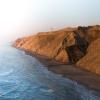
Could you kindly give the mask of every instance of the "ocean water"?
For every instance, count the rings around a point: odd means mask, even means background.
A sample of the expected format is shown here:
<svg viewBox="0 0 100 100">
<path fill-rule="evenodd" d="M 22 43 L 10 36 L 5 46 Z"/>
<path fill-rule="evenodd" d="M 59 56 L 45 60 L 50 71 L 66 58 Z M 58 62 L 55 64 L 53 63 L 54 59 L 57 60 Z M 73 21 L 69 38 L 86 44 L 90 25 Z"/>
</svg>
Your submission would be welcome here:
<svg viewBox="0 0 100 100">
<path fill-rule="evenodd" d="M 48 71 L 48 69 L 46 68 L 36 59 L 35 58 L 25 54 L 24 52 L 16 49 L 10 46 L 4 46 L 0 48 L 0 100 L 100 100 L 100 93 L 97 92 L 92 90 L 88 90 L 88 89 L 82 86 L 77 84 L 77 83 L 66 78 L 64 78 L 60 75 L 58 75 L 52 72 Z"/>
</svg>

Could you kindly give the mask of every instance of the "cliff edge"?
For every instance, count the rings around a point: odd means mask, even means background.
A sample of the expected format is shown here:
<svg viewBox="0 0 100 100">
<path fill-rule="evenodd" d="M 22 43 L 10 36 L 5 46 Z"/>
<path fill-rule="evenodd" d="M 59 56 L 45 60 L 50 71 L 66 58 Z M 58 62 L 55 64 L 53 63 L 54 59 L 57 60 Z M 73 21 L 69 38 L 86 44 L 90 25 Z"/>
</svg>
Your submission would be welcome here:
<svg viewBox="0 0 100 100">
<path fill-rule="evenodd" d="M 98 25 L 94 26 L 82 27 L 80 26 L 76 28 L 66 28 L 61 30 L 49 32 L 43 32 L 36 34 L 38 35 L 34 35 L 27 37 L 26 37 L 16 40 L 14 44 L 12 45 L 15 47 L 31 52 L 41 55 L 42 55 L 50 59 L 52 59 L 65 63 L 73 63 L 77 65 L 79 67 L 84 69 L 95 73 L 100 74 L 100 57 L 99 53 L 100 45 L 100 26 Z"/>
</svg>

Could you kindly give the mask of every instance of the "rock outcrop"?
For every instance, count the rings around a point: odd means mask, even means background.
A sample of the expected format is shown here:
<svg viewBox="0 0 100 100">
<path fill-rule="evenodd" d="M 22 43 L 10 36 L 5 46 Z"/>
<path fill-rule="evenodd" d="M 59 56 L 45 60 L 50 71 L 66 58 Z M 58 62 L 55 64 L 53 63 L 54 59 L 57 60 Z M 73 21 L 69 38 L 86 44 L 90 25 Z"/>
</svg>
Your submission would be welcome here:
<svg viewBox="0 0 100 100">
<path fill-rule="evenodd" d="M 80 43 L 77 42 L 78 40 L 79 42 L 83 39 L 75 33 L 75 29 L 71 29 L 69 30 L 63 30 L 51 32 L 45 33 L 40 33 L 36 35 L 31 36 L 16 40 L 15 44 L 13 45 L 16 47 L 32 52 L 48 57 L 50 59 L 54 59 L 58 61 L 60 61 L 66 63 L 70 61 L 72 61 L 74 63 L 80 59 L 80 58 L 84 56 L 84 52 L 81 51 L 80 47 Z M 84 46 L 85 48 L 85 43 Z M 86 41 L 85 39 L 84 41 Z"/>
<path fill-rule="evenodd" d="M 98 39 L 100 36 L 100 26 L 98 25 L 95 26 L 82 27 L 80 26 L 77 28 L 66 28 L 61 30 L 49 32 L 45 32 L 39 33 L 36 35 L 31 36 L 22 38 L 17 40 L 16 41 L 14 44 L 15 47 L 31 52 L 42 55 L 49 58 L 50 59 L 54 59 L 61 62 L 66 63 L 74 63 L 78 66 L 84 69 L 94 72 L 98 74 L 99 72 L 100 74 L 99 68 L 100 64 L 97 63 L 98 65 L 97 67 L 95 60 L 98 59 L 98 62 L 100 62 L 99 55 L 98 55 L 94 52 L 99 52 L 97 51 L 100 46 L 100 41 Z M 94 45 L 96 45 L 95 49 L 93 52 Z M 93 55 L 93 58 L 90 57 Z M 93 71 L 93 67 L 95 70 Z M 99 41 L 98 43 L 96 42 Z M 96 56 L 96 59 L 95 58 Z M 94 62 L 94 65 L 93 63 Z"/>
</svg>

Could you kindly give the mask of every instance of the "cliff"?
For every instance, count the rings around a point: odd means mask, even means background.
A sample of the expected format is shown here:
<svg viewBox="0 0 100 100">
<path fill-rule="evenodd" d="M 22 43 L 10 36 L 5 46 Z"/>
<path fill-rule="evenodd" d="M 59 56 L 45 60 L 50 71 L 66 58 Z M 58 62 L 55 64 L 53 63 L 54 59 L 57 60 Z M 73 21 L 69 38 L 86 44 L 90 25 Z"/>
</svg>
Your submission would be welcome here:
<svg viewBox="0 0 100 100">
<path fill-rule="evenodd" d="M 27 37 L 22 38 L 15 41 L 14 46 L 21 49 L 41 55 L 42 55 L 50 59 L 52 59 L 65 63 L 75 63 L 77 66 L 82 68 L 93 72 L 98 74 L 100 73 L 99 69 L 100 63 L 99 55 L 97 54 L 98 52 L 97 50 L 99 49 L 100 45 L 99 46 L 100 43 L 98 39 L 100 36 L 100 26 L 98 25 L 94 26 L 83 27 L 79 26 L 78 28 L 66 28 L 61 30 L 49 32 L 43 32 L 39 33 L 36 35 L 34 35 Z M 98 49 L 93 50 L 91 49 L 96 48 Z M 93 46 L 96 45 L 96 47 Z M 91 57 L 92 55 L 92 59 Z M 97 62 L 98 60 L 98 64 Z"/>
<path fill-rule="evenodd" d="M 93 42 L 91 43 L 87 50 L 87 54 L 81 59 L 78 61 L 76 65 L 79 66 L 79 67 L 87 70 L 95 73 L 100 75 L 100 38 L 97 39 Z"/>
</svg>

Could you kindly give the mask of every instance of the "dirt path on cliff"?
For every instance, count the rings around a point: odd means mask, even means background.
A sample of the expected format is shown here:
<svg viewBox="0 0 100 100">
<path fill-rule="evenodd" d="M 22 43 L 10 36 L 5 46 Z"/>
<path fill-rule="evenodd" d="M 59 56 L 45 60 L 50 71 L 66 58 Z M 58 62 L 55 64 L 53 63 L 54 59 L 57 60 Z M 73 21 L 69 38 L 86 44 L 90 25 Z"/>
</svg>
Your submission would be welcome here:
<svg viewBox="0 0 100 100">
<path fill-rule="evenodd" d="M 70 65 L 54 61 L 55 60 L 51 60 L 43 56 L 27 52 L 25 53 L 34 57 L 40 61 L 45 67 L 48 67 L 48 70 L 52 71 L 58 74 L 60 74 L 64 77 L 68 78 L 75 81 L 79 84 L 83 85 L 88 88 L 91 89 L 95 90 L 99 92 L 100 92 L 100 76 L 97 75 L 93 73 L 89 72 L 85 70 L 83 70 L 79 68 L 75 67 L 75 65 Z"/>
</svg>

